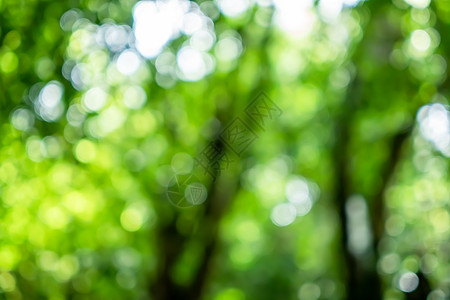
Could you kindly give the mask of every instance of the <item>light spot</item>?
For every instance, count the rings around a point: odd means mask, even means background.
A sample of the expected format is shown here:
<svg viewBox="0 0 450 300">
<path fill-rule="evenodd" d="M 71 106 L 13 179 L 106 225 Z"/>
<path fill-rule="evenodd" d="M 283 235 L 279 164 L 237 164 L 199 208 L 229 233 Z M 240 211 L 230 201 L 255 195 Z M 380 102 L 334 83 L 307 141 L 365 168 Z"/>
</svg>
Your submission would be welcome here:
<svg viewBox="0 0 450 300">
<path fill-rule="evenodd" d="M 271 214 L 271 219 L 274 224 L 280 227 L 283 227 L 289 225 L 295 221 L 297 212 L 295 206 L 289 203 L 281 203 L 274 207 Z"/>
<path fill-rule="evenodd" d="M 268 7 L 272 5 L 273 5 L 273 1 L 271 0 L 256 0 L 256 2 L 259 6 L 264 7 Z"/>
<path fill-rule="evenodd" d="M 378 265 L 382 272 L 386 274 L 392 274 L 399 270 L 398 269 L 400 265 L 400 259 L 399 255 L 395 253 L 391 253 L 384 256 L 379 260 Z"/>
<path fill-rule="evenodd" d="M 423 136 L 428 140 L 433 143 L 438 150 L 448 157 L 450 154 L 450 112 L 441 104 L 433 104 L 424 106 L 420 109 L 417 115 L 417 119 L 420 125 L 420 131 Z"/>
<path fill-rule="evenodd" d="M 217 43 L 217 44 L 215 48 L 215 54 L 217 58 L 218 59 L 225 62 L 229 62 L 234 60 L 238 58 L 242 52 L 242 45 L 241 41 L 237 38 L 233 36 L 227 36 L 223 38 Z"/>
<path fill-rule="evenodd" d="M 276 8 L 274 16 L 274 21 L 277 26 L 283 30 L 294 36 L 299 37 L 303 37 L 307 35 L 311 32 L 313 25 L 316 19 L 315 15 L 312 9 L 313 1 L 281 0 L 274 0 L 274 4 Z"/>
<path fill-rule="evenodd" d="M 424 273 L 430 273 L 434 271 L 438 266 L 439 265 L 439 261 L 437 257 L 435 255 L 428 253 L 421 258 L 420 264 L 420 268 L 423 272 Z"/>
<path fill-rule="evenodd" d="M 83 139 L 78 142 L 74 148 L 74 153 L 76 158 L 81 162 L 85 163 L 89 163 L 93 161 L 95 159 L 97 150 L 96 151 L 96 147 L 94 143 L 88 140 L 84 139 Z"/>
<path fill-rule="evenodd" d="M 323 20 L 327 22 L 331 22 L 335 21 L 340 14 L 343 8 L 343 4 L 344 4 L 342 0 L 320 0 L 318 8 L 319 8 L 319 12 Z"/>
<path fill-rule="evenodd" d="M 38 255 L 37 260 L 37 262 L 40 268 L 45 271 L 52 271 L 56 269 L 58 262 L 58 258 L 57 254 L 51 251 L 43 251 Z"/>
<path fill-rule="evenodd" d="M 43 154 L 45 157 L 52 158 L 58 157 L 62 152 L 62 148 L 60 142 L 60 141 L 57 137 L 53 136 L 47 136 L 43 138 L 42 142 L 45 150 Z"/>
<path fill-rule="evenodd" d="M 204 202 L 207 198 L 208 193 L 206 187 L 202 184 L 198 182 L 193 182 L 195 183 L 190 183 L 186 188 L 184 194 L 186 201 L 194 205 L 198 205 Z"/>
<path fill-rule="evenodd" d="M 43 159 L 43 154 L 45 150 L 45 146 L 39 137 L 33 136 L 32 136 L 27 139 L 26 145 L 26 149 L 28 156 L 32 161 L 39 162 Z"/>
<path fill-rule="evenodd" d="M 139 253 L 136 249 L 129 247 L 119 247 L 115 252 L 113 258 L 113 262 L 114 266 L 118 269 L 138 269 L 141 265 L 142 261 L 142 257 L 140 251 Z"/>
<path fill-rule="evenodd" d="M 337 89 L 341 89 L 347 87 L 350 82 L 351 78 L 351 76 L 348 70 L 344 68 L 340 68 L 330 74 L 330 81 L 331 85 Z"/>
<path fill-rule="evenodd" d="M 69 124 L 75 127 L 81 126 L 86 118 L 86 114 L 85 112 L 79 104 L 73 104 L 68 108 L 67 113 L 67 120 Z"/>
<path fill-rule="evenodd" d="M 422 30 L 415 30 L 411 35 L 411 43 L 414 48 L 420 51 L 425 51 L 430 47 L 431 43 L 431 39 L 429 35 L 426 31 Z"/>
<path fill-rule="evenodd" d="M 254 248 L 248 245 L 249 244 L 239 243 L 235 243 L 228 252 L 230 260 L 233 264 L 234 265 L 239 268 L 245 268 L 249 266 L 255 258 L 256 254 Z"/>
<path fill-rule="evenodd" d="M 411 272 L 407 272 L 403 274 L 402 274 L 399 280 L 398 285 L 400 290 L 407 293 L 414 291 L 418 286 L 419 284 L 419 279 L 417 275 L 415 273 Z"/>
<path fill-rule="evenodd" d="M 301 300 L 316 300 L 320 297 L 321 293 L 320 287 L 317 285 L 313 283 L 304 283 L 299 290 L 298 294 L 298 298 Z"/>
<path fill-rule="evenodd" d="M 112 24 L 106 24 L 102 26 L 97 31 L 96 37 L 97 44 L 106 45 L 111 51 L 115 52 L 119 52 L 125 49 L 128 44 L 130 38 L 131 28 L 126 25 L 120 25 L 120 26 Z"/>
<path fill-rule="evenodd" d="M 123 94 L 123 99 L 124 103 L 128 108 L 133 109 L 139 109 L 143 107 L 147 100 L 147 95 L 145 91 L 142 87 L 138 86 L 131 86 L 126 88 Z"/>
<path fill-rule="evenodd" d="M 391 216 L 386 220 L 385 225 L 386 233 L 392 236 L 399 236 L 403 231 L 405 227 L 405 223 L 404 219 L 400 216 L 394 215 L 395 216 Z"/>
<path fill-rule="evenodd" d="M 404 1 L 415 8 L 419 9 L 423 9 L 428 7 L 431 1 L 432 0 L 406 0 Z"/>
<path fill-rule="evenodd" d="M 450 227 L 450 217 L 448 212 L 444 209 L 441 209 L 437 208 L 431 212 L 430 213 L 430 221 L 436 231 L 444 233 L 447 232 Z"/>
<path fill-rule="evenodd" d="M 0 290 L 3 292 L 11 292 L 15 290 L 16 284 L 15 278 L 8 272 L 1 272 L 0 275 Z"/>
<path fill-rule="evenodd" d="M 91 220 L 92 216 L 93 216 L 92 211 L 94 206 L 93 202 L 80 192 L 74 191 L 67 194 L 64 198 L 64 205 L 70 212 L 74 214 L 78 217 L 82 219 L 87 221 Z"/>
<path fill-rule="evenodd" d="M 184 34 L 190 35 L 198 31 L 203 27 L 203 23 L 204 21 L 202 17 L 203 16 L 196 12 L 190 12 L 186 14 L 185 14 L 182 19 L 181 30 Z"/>
<path fill-rule="evenodd" d="M 430 20 L 431 14 L 430 15 L 430 10 L 426 9 L 419 9 L 413 8 L 411 11 L 411 18 L 417 23 L 422 25 L 426 25 Z"/>
<path fill-rule="evenodd" d="M 178 0 L 169 0 L 167 1 L 140 1 L 135 5 L 133 14 L 134 20 L 134 30 L 136 41 L 136 48 L 145 58 L 152 58 L 158 55 L 161 51 L 166 43 L 178 34 L 179 30 L 178 25 L 184 14 L 188 11 L 189 5 L 188 1 Z"/>
<path fill-rule="evenodd" d="M 175 77 L 171 74 L 165 74 L 157 73 L 155 77 L 155 80 L 157 84 L 161 87 L 165 89 L 169 89 L 173 87 L 176 83 L 177 82 Z"/>
<path fill-rule="evenodd" d="M 159 167 L 156 171 L 156 179 L 159 184 L 164 187 L 167 187 L 174 183 L 173 181 L 172 183 L 172 179 L 174 175 L 174 173 L 172 167 L 168 165 L 166 165 Z"/>
<path fill-rule="evenodd" d="M 128 231 L 132 232 L 137 231 L 141 228 L 144 222 L 144 213 L 140 210 L 136 208 L 130 207 L 132 208 L 128 208 L 123 211 L 120 217 L 120 221 L 123 228 Z"/>
<path fill-rule="evenodd" d="M 34 116 L 30 110 L 22 108 L 19 108 L 12 114 L 11 121 L 12 124 L 17 130 L 26 131 L 30 130 L 33 127 L 34 123 Z"/>
<path fill-rule="evenodd" d="M 121 127 L 125 119 L 125 116 L 122 110 L 115 106 L 110 106 L 100 114 L 97 118 L 97 123 L 99 132 L 96 132 L 103 136 L 114 131 L 115 130 Z"/>
<path fill-rule="evenodd" d="M 187 81 L 196 81 L 202 78 L 213 70 L 214 66 L 214 62 L 212 58 L 209 54 L 199 51 L 190 47 L 186 46 L 179 51 L 177 55 L 177 61 L 180 72 L 181 70 L 180 79 Z"/>
<path fill-rule="evenodd" d="M 288 200 L 291 204 L 295 206 L 297 214 L 297 216 L 303 216 L 307 214 L 311 209 L 313 204 L 312 201 L 312 195 L 309 186 L 307 182 L 301 178 L 292 178 L 287 184 L 285 190 Z"/>
<path fill-rule="evenodd" d="M 79 265 L 78 261 L 76 257 L 72 255 L 64 255 L 58 262 L 56 267 L 54 271 L 54 274 L 57 280 L 61 282 L 65 282 L 69 280 L 77 273 L 79 269 Z"/>
<path fill-rule="evenodd" d="M 303 202 L 307 199 L 309 198 L 309 189 L 307 184 L 304 180 L 297 178 L 296 178 L 289 181 L 286 186 L 286 194 L 290 202 L 295 203 L 299 202 Z"/>
<path fill-rule="evenodd" d="M 216 4 L 212 1 L 205 1 L 200 4 L 200 8 L 203 13 L 210 18 L 210 19 L 215 20 L 219 17 L 220 13 L 220 12 Z"/>
<path fill-rule="evenodd" d="M 245 296 L 243 292 L 241 290 L 233 288 L 227 288 L 229 289 L 222 290 L 222 291 L 218 293 L 216 297 L 214 297 L 214 300 L 245 300 Z"/>
<path fill-rule="evenodd" d="M 144 154 L 140 150 L 136 149 L 130 149 L 125 155 L 124 160 L 127 167 L 132 171 L 137 172 L 141 170 L 145 167 L 146 163 L 146 158 Z"/>
<path fill-rule="evenodd" d="M 162 74 L 170 74 L 174 72 L 176 65 L 176 56 L 171 52 L 168 51 L 164 52 L 158 56 L 155 62 L 155 66 L 158 72 Z"/>
<path fill-rule="evenodd" d="M 188 81 L 195 81 L 200 79 L 211 72 L 214 67 L 214 61 L 209 53 L 203 52 L 211 48 L 215 40 L 215 36 L 212 31 L 214 26 L 212 20 L 205 15 L 199 8 L 198 5 L 186 0 L 158 0 L 154 1 L 140 1 L 135 5 L 133 14 L 134 20 L 134 31 L 137 51 L 143 56 L 148 59 L 156 57 L 161 53 L 168 42 L 177 38 L 182 34 L 191 36 L 192 40 L 189 40 L 190 46 L 185 45 L 177 54 L 177 59 L 179 70 L 178 76 L 183 80 Z M 161 74 L 168 75 L 175 75 L 175 60 L 167 61 L 165 57 L 156 63 L 157 69 L 160 74 L 156 74 L 156 80 L 160 86 L 168 88 L 175 83 L 171 76 L 161 76 Z M 211 9 L 206 3 L 204 7 Z"/>
<path fill-rule="evenodd" d="M 192 157 L 189 155 L 185 153 L 178 153 L 173 156 L 171 163 L 172 168 L 176 174 L 187 174 L 192 171 L 194 165 L 194 161 Z"/>
<path fill-rule="evenodd" d="M 149 135 L 154 130 L 157 125 L 157 121 L 153 113 L 148 110 L 141 110 L 133 115 L 129 121 L 129 123 L 131 126 L 130 130 L 132 130 L 131 135 L 138 137 L 144 137 Z M 153 154 L 156 157 L 150 156 L 153 158 L 157 158 L 158 152 L 157 147 L 152 147 Z"/>
<path fill-rule="evenodd" d="M 65 31 L 71 31 L 72 29 L 72 27 L 76 20 L 80 17 L 80 13 L 79 11 L 75 9 L 71 9 L 63 14 L 60 19 L 60 23 L 61 29 L 63 29 Z"/>
<path fill-rule="evenodd" d="M 41 91 L 39 95 L 39 101 L 44 105 L 48 107 L 52 107 L 56 105 L 61 99 L 62 95 L 62 88 L 60 84 L 57 84 L 53 82 L 48 84 L 41 90 Z"/>
<path fill-rule="evenodd" d="M 40 207 L 39 212 L 40 219 L 45 223 L 51 228 L 56 229 L 63 229 L 65 228 L 69 221 L 69 216 L 66 212 L 66 211 L 61 208 L 57 206 L 51 207 L 47 207 L 43 205 L 43 206 Z"/>
<path fill-rule="evenodd" d="M 83 89 L 87 86 L 91 79 L 91 74 L 86 64 L 81 63 L 74 65 L 70 72 L 70 79 L 75 89 L 79 90 Z M 67 69 L 71 67 L 69 66 L 68 65 Z M 65 71 L 69 72 L 68 70 Z"/>
<path fill-rule="evenodd" d="M 4 34 L 3 45 L 5 48 L 9 48 L 10 50 L 14 50 L 18 48 L 22 43 L 22 39 L 20 33 L 16 30 L 10 30 L 5 36 Z"/>
<path fill-rule="evenodd" d="M 218 4 L 220 9 L 224 15 L 231 17 L 237 17 L 244 13 L 248 9 L 250 5 L 250 1 L 248 0 L 218 0 Z"/>
<path fill-rule="evenodd" d="M 82 103 L 85 108 L 89 111 L 95 112 L 98 111 L 104 107 L 107 102 L 107 97 L 108 97 L 107 93 L 101 88 L 99 87 L 95 87 L 90 89 L 82 96 Z"/>
<path fill-rule="evenodd" d="M 37 60 L 35 64 L 35 72 L 38 76 L 40 79 L 45 80 L 51 77 L 56 67 L 54 62 L 49 58 L 49 57 L 45 56 Z"/>
<path fill-rule="evenodd" d="M 362 196 L 358 195 L 353 195 L 347 200 L 345 209 L 348 220 L 347 228 L 349 239 L 349 246 L 350 251 L 356 255 L 362 255 L 369 249 L 372 238 L 371 232 L 368 221 L 368 216 L 366 200 Z"/>
<path fill-rule="evenodd" d="M 427 300 L 445 300 L 449 298 L 446 298 L 446 295 L 442 290 L 438 289 L 430 292 L 427 297 Z"/>
<path fill-rule="evenodd" d="M 353 7 L 357 5 L 361 0 L 344 0 L 343 2 L 345 6 Z"/>
<path fill-rule="evenodd" d="M 121 270 L 117 273 L 116 278 L 116 280 L 121 287 L 128 290 L 132 290 L 136 286 L 136 282 L 137 282 L 135 273 L 125 269 L 126 270 Z"/>
<path fill-rule="evenodd" d="M 318 7 L 319 9 L 319 13 L 323 21 L 330 23 L 335 23 L 338 18 L 344 7 L 353 7 L 357 5 L 361 0 L 320 0 Z"/>
<path fill-rule="evenodd" d="M 200 51 L 208 51 L 213 45 L 215 41 L 215 37 L 214 33 L 208 30 L 200 30 L 195 33 L 194 33 L 190 39 L 190 45 L 191 47 Z"/>
<path fill-rule="evenodd" d="M 62 74 L 66 80 L 71 80 L 71 73 L 76 64 L 76 62 L 72 59 L 66 59 L 63 65 L 61 70 L 62 72 Z"/>
<path fill-rule="evenodd" d="M 12 245 L 8 245 L 4 243 L 3 244 L 0 248 L 0 268 L 3 270 L 10 270 L 14 269 L 21 259 L 21 256 L 18 248 Z"/>
<path fill-rule="evenodd" d="M 236 228 L 233 234 L 235 235 L 237 239 L 238 239 L 244 243 L 249 242 L 254 242 L 258 241 L 261 237 L 261 231 L 258 223 L 252 220 L 247 220 L 243 221 L 240 221 L 236 227 Z"/>
<path fill-rule="evenodd" d="M 50 122 L 56 121 L 60 118 L 64 111 L 64 105 L 62 101 L 63 91 L 62 84 L 56 81 L 50 81 L 40 92 L 37 101 L 35 101 L 35 110 L 45 121 Z"/>
<path fill-rule="evenodd" d="M 139 68 L 141 64 L 141 60 L 137 53 L 131 50 L 124 50 L 120 55 L 117 60 L 117 67 L 120 73 L 124 74 L 125 75 L 131 75 L 135 73 Z"/>
<path fill-rule="evenodd" d="M 4 73 L 11 73 L 15 71 L 17 69 L 19 62 L 17 55 L 13 52 L 9 51 L 3 53 L 0 57 L 0 70 Z"/>
</svg>

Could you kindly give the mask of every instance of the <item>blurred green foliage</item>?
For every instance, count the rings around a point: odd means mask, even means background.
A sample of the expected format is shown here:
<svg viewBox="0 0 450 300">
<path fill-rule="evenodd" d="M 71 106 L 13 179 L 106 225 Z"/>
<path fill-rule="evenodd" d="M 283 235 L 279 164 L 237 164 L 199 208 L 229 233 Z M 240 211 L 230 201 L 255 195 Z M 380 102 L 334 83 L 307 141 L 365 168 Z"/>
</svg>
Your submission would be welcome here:
<svg viewBox="0 0 450 300">
<path fill-rule="evenodd" d="M 68 0 L 0 0 L 0 299 L 211 299 L 218 300 L 271 299 L 415 299 L 442 300 L 450 298 L 450 187 L 449 182 L 450 126 L 447 68 L 450 48 L 450 2 L 446 0 L 341 1 L 239 0 L 200 1 Z M 211 140 L 224 148 L 216 134 L 236 117 L 245 115 L 246 106 L 263 90 L 284 113 L 269 122 L 242 156 L 231 155 L 234 161 L 220 172 L 216 180 L 202 181 L 209 194 L 205 202 L 180 209 L 169 200 L 170 179 L 192 170 L 193 160 Z"/>
</svg>

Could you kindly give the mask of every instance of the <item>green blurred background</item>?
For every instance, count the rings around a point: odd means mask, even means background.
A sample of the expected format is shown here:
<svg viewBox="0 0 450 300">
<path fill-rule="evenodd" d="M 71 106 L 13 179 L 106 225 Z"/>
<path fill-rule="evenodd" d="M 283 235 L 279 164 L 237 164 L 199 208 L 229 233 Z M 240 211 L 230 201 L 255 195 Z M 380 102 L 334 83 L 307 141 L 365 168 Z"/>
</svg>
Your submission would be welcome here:
<svg viewBox="0 0 450 300">
<path fill-rule="evenodd" d="M 450 201 L 449 167 L 450 145 L 449 81 L 446 70 L 450 53 L 450 0 L 425 0 L 228 0 L 206 1 L 170 0 L 143 1 L 127 0 L 0 0 L 0 299 L 153 299 L 222 300 L 415 299 L 438 300 L 450 299 Z M 246 123 L 246 106 L 263 91 L 283 113 L 267 120 L 263 129 L 252 128 L 258 136 L 240 156 L 232 153 L 217 135 L 238 116 Z M 199 201 L 170 201 L 170 190 L 187 186 L 174 184 L 174 180 L 199 171 L 194 159 L 210 144 L 218 146 L 232 161 L 210 162 L 216 180 L 198 174 L 206 198 Z"/>
</svg>

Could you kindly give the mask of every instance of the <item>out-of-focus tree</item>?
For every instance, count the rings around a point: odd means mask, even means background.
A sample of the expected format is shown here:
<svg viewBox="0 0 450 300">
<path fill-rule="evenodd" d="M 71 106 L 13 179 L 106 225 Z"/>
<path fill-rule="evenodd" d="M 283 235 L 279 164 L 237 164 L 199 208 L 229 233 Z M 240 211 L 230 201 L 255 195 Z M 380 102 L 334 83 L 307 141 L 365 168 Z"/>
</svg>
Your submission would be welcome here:
<svg viewBox="0 0 450 300">
<path fill-rule="evenodd" d="M 235 0 L 201 1 L 175 0 L 137 1 L 18 1 L 4 0 L 0 2 L 0 217 L 0 297 L 7 299 L 287 299 L 417 299 L 438 300 L 450 297 L 449 200 L 450 115 L 448 108 L 447 62 L 449 57 L 450 5 L 446 0 L 343 1 Z M 255 120 L 248 112 L 255 99 L 270 106 L 257 106 Z M 247 133 L 233 144 L 231 136 L 244 128 Z"/>
</svg>

